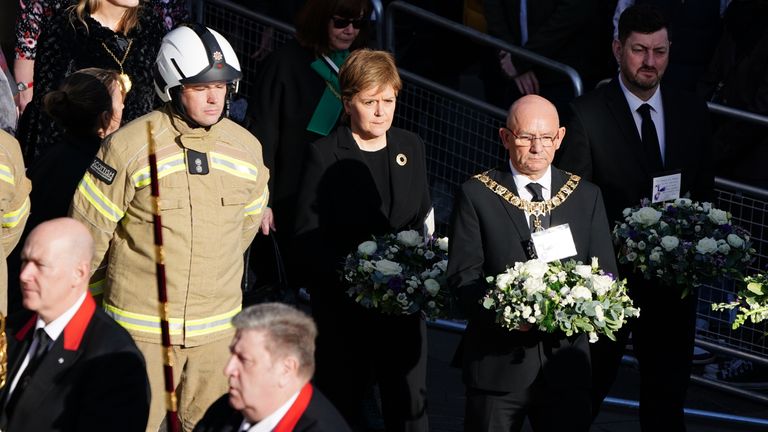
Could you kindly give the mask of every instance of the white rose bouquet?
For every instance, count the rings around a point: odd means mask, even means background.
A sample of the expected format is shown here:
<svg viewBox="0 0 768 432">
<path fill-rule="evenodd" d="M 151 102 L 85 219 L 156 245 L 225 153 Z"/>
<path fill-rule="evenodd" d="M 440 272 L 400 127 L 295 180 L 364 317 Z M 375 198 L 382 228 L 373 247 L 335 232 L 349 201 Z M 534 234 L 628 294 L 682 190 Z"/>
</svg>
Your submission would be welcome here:
<svg viewBox="0 0 768 432">
<path fill-rule="evenodd" d="M 384 313 L 397 315 L 412 314 L 420 311 L 430 318 L 440 316 L 447 296 L 444 290 L 447 262 L 448 238 L 424 238 L 417 231 L 409 230 L 373 238 L 360 244 L 357 249 L 346 257 L 342 278 L 350 285 L 347 294 L 364 307 L 377 309 Z"/>
<path fill-rule="evenodd" d="M 753 259 L 753 250 L 748 232 L 733 224 L 729 212 L 714 208 L 707 202 L 695 202 L 683 197 L 672 202 L 650 204 L 645 199 L 639 207 L 624 209 L 624 222 L 617 222 L 613 230 L 613 239 L 619 250 L 619 263 L 629 265 L 646 279 L 659 278 L 665 285 L 682 287 L 682 297 L 686 296 L 693 286 L 724 276 L 741 278 L 746 267 Z"/>
<path fill-rule="evenodd" d="M 482 300 L 483 307 L 496 312 L 496 323 L 510 330 L 532 327 L 547 332 L 562 331 L 568 336 L 578 333 L 588 333 L 590 342 L 597 341 L 600 333 L 615 341 L 615 333 L 631 317 L 639 316 L 639 309 L 634 307 L 632 301 L 627 294 L 624 281 L 619 281 L 600 270 L 597 258 L 593 258 L 590 266 L 572 260 L 547 263 L 539 260 L 531 260 L 524 263 L 519 262 L 505 272 L 487 279 L 493 286 Z"/>
<path fill-rule="evenodd" d="M 755 324 L 768 319 L 768 274 L 759 274 L 755 276 L 749 276 L 744 278 L 744 287 L 738 292 L 736 301 L 729 303 L 712 304 L 712 310 L 729 310 L 738 308 L 736 319 L 732 325 L 732 329 L 736 329 L 747 322 L 748 320 Z"/>
</svg>

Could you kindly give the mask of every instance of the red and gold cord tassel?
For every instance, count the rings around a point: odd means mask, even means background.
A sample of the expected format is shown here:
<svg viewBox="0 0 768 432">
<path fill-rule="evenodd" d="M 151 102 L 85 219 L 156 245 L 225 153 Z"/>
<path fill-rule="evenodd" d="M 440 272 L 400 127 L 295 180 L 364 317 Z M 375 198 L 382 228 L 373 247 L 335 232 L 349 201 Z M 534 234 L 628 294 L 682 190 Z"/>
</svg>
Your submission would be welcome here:
<svg viewBox="0 0 768 432">
<path fill-rule="evenodd" d="M 159 194 L 158 172 L 156 152 L 156 145 L 152 131 L 152 124 L 147 122 L 149 160 L 151 184 L 151 191 L 153 210 L 153 223 L 155 250 L 156 275 L 158 291 L 160 321 L 164 363 L 163 368 L 166 394 L 167 422 L 169 432 L 180 432 L 180 424 L 177 413 L 177 400 L 175 392 L 173 373 L 173 352 L 170 338 L 168 304 L 162 232 L 162 226 L 159 202 Z"/>
<path fill-rule="evenodd" d="M 2 389 L 6 384 L 8 372 L 7 355 L 7 342 L 5 330 L 5 318 L 1 312 L 0 314 L 0 389 Z"/>
</svg>

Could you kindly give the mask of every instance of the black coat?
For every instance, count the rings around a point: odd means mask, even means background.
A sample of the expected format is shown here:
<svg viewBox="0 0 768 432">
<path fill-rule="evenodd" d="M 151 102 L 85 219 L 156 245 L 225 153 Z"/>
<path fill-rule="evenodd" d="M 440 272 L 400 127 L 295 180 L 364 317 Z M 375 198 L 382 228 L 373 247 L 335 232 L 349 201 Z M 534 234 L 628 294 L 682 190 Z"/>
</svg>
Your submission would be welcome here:
<svg viewBox="0 0 768 432">
<path fill-rule="evenodd" d="M 82 139 L 66 136 L 39 159 L 28 169 L 27 174 L 32 182 L 33 189 L 30 195 L 32 203 L 32 208 L 26 231 L 30 231 L 42 222 L 60 217 L 66 217 L 77 187 L 99 148 L 101 140 L 95 135 L 89 139 Z"/>
<path fill-rule="evenodd" d="M 347 432 L 351 430 L 345 421 L 331 403 L 317 388 L 313 388 L 313 392 L 309 404 L 294 428 L 293 432 Z M 242 414 L 229 405 L 229 395 L 224 395 L 210 406 L 201 420 L 195 427 L 194 432 L 238 432 L 244 418 Z"/>
<path fill-rule="evenodd" d="M 299 191 L 302 169 L 310 144 L 323 136 L 307 130 L 309 122 L 326 88 L 325 81 L 309 66 L 316 58 L 312 50 L 302 47 L 296 40 L 291 40 L 269 57 L 257 80 L 256 99 L 251 102 L 249 131 L 257 137 L 262 145 L 264 163 L 270 170 L 270 204 L 275 213 L 275 221 L 278 231 L 290 232 L 296 215 L 296 201 Z"/>
<path fill-rule="evenodd" d="M 424 145 L 416 135 L 397 128 L 388 130 L 386 148 L 391 192 L 388 206 L 383 201 L 376 183 L 349 128 L 343 125 L 330 135 L 314 143 L 310 147 L 300 194 L 296 238 L 304 267 L 302 286 L 310 287 L 313 314 L 319 329 L 316 382 L 350 423 L 357 423 L 358 409 L 370 379 L 377 380 L 382 393 L 384 422 L 388 430 L 427 431 L 426 398 L 426 330 L 424 321 L 419 314 L 400 316 L 384 315 L 373 309 L 364 309 L 349 298 L 339 273 L 346 255 L 371 236 L 409 229 L 421 230 L 431 206 L 426 170 Z"/>
<path fill-rule="evenodd" d="M 87 295 L 85 301 L 46 354 L 17 403 L 6 431 L 67 431 L 71 432 L 103 430 L 133 432 L 144 431 L 148 420 L 150 393 L 144 359 L 129 334 L 98 307 L 91 296 Z M 36 316 L 25 311 L 10 318 L 8 324 L 8 346 L 9 384 L 23 361 L 33 338 Z M 6 385 L 0 398 L 4 403 L 10 386 Z M 14 392 L 21 390 L 18 385 Z"/>
<path fill-rule="evenodd" d="M 348 253 L 360 243 L 376 235 L 408 229 L 422 230 L 424 220 L 431 207 L 431 203 L 427 178 L 424 145 L 415 134 L 393 127 L 387 133 L 387 147 L 390 175 L 391 199 L 390 211 L 386 214 L 382 210 L 382 201 L 371 173 L 363 159 L 363 153 L 355 142 L 350 129 L 344 125 L 328 136 L 310 145 L 303 177 L 296 224 L 297 240 L 303 252 L 307 253 L 304 262 L 313 267 L 313 274 L 339 281 L 337 271 Z M 408 161 L 403 165 L 399 165 L 396 160 L 401 153 Z"/>
<path fill-rule="evenodd" d="M 590 367 L 587 340 L 584 335 L 568 338 L 560 333 L 547 334 L 536 330 L 524 332 L 506 330 L 494 322 L 496 313 L 482 308 L 480 301 L 489 288 L 486 277 L 499 275 L 516 262 L 524 262 L 528 259 L 522 244 L 530 239 L 530 231 L 523 211 L 513 206 L 476 179 L 471 179 L 462 185 L 457 195 L 449 237 L 450 243 L 448 270 L 449 285 L 458 295 L 469 319 L 463 342 L 462 360 L 465 384 L 469 387 L 490 391 L 520 392 L 526 389 L 542 371 L 551 387 L 589 387 Z M 598 257 L 601 268 L 616 275 L 616 267 L 610 235 L 601 194 L 598 187 L 582 179 L 580 184 L 564 203 L 552 210 L 550 221 L 552 227 L 568 223 L 576 246 L 577 254 L 574 259 L 587 263 L 594 257 Z M 489 172 L 489 177 L 517 194 L 513 176 L 507 166 Z M 552 168 L 552 190 L 557 192 L 569 177 L 562 171 Z"/>
</svg>

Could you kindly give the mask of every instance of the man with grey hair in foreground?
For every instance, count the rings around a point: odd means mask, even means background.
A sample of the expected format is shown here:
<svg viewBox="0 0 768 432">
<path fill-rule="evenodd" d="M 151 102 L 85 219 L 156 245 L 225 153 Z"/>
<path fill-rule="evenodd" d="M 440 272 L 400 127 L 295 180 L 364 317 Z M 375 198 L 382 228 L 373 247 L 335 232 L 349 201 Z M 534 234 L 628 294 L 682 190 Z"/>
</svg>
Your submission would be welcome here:
<svg viewBox="0 0 768 432">
<path fill-rule="evenodd" d="M 230 345 L 231 356 L 223 372 L 229 380 L 229 392 L 211 405 L 196 427 L 194 432 L 227 432 L 231 431 L 266 432 L 319 432 L 324 431 L 343 432 L 352 431 L 334 406 L 309 382 L 314 373 L 315 365 L 314 357 L 317 328 L 313 320 L 306 314 L 290 306 L 279 303 L 265 303 L 252 306 L 238 313 L 231 322 L 237 331 Z"/>
</svg>

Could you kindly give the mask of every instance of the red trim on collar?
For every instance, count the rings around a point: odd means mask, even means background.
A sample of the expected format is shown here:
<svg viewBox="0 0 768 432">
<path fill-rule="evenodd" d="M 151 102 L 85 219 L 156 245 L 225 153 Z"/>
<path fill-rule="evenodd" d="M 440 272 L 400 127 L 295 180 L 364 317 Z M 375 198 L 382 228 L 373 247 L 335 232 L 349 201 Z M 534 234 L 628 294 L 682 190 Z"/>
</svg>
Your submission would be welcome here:
<svg viewBox="0 0 768 432">
<path fill-rule="evenodd" d="M 306 410 L 312 397 L 313 391 L 312 385 L 308 382 L 301 390 L 297 398 L 273 430 L 273 432 L 292 432 L 294 429 L 298 421 Z"/>
<path fill-rule="evenodd" d="M 37 319 L 37 315 L 35 312 L 31 317 L 25 325 L 16 333 L 15 337 L 17 341 L 23 341 L 26 336 L 30 330 L 34 328 Z"/>
<path fill-rule="evenodd" d="M 84 332 L 96 310 L 96 303 L 90 293 L 86 293 L 86 297 L 78 310 L 69 322 L 63 331 L 64 339 L 64 349 L 73 351 L 78 349 L 83 337 Z M 15 337 L 18 341 L 22 341 L 31 329 L 35 326 L 38 316 L 34 313 L 27 323 L 16 333 Z"/>
<path fill-rule="evenodd" d="M 84 333 L 96 309 L 96 303 L 90 293 L 86 293 L 86 297 L 82 304 L 65 328 L 63 332 L 64 338 L 64 349 L 73 351 L 78 349 L 83 338 Z"/>
</svg>

